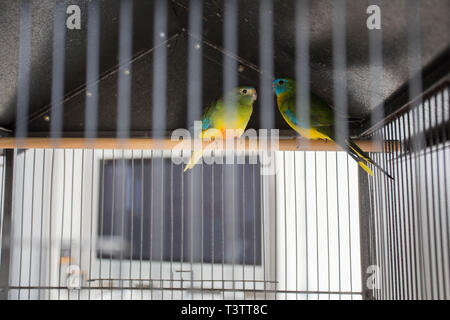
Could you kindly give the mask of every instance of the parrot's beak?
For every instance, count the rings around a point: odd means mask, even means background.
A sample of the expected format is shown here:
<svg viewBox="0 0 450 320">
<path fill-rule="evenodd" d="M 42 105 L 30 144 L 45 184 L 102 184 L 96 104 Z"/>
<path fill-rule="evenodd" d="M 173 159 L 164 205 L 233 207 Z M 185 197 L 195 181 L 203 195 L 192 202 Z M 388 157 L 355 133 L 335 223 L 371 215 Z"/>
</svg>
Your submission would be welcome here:
<svg viewBox="0 0 450 320">
<path fill-rule="evenodd" d="M 256 90 L 254 90 L 252 95 L 253 99 L 253 101 L 256 101 L 257 99 L 257 94 Z"/>
</svg>

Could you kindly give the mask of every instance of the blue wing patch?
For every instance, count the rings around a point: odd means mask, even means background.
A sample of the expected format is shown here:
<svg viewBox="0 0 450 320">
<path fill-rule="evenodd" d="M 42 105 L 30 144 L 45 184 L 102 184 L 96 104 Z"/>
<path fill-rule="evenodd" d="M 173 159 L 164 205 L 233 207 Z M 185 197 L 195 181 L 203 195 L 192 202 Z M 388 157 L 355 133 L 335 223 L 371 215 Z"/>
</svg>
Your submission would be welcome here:
<svg viewBox="0 0 450 320">
<path fill-rule="evenodd" d="M 206 130 L 210 128 L 210 119 L 208 118 L 204 118 L 202 121 L 202 130 Z"/>
<path fill-rule="evenodd" d="M 288 109 L 287 108 L 285 112 L 286 114 L 286 115 L 293 124 L 298 125 L 298 121 L 296 117 L 292 111 Z"/>
</svg>

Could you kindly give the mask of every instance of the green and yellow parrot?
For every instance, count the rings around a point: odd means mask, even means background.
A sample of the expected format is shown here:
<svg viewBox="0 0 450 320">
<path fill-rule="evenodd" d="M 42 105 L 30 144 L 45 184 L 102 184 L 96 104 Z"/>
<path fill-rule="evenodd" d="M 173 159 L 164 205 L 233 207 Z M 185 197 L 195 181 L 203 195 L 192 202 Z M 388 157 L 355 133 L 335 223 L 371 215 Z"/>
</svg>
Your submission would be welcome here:
<svg viewBox="0 0 450 320">
<path fill-rule="evenodd" d="M 306 139 L 323 139 L 337 142 L 337 135 L 335 123 L 335 115 L 333 109 L 326 103 L 313 94 L 310 97 L 310 116 L 309 123 L 296 114 L 296 82 L 291 79 L 276 79 L 273 83 L 273 87 L 276 95 L 278 108 L 286 122 L 297 132 Z M 354 160 L 358 162 L 359 166 L 366 171 L 369 175 L 373 176 L 373 173 L 367 164 L 371 164 L 379 169 L 390 178 L 393 179 L 390 175 L 371 159 L 367 153 L 362 150 L 347 136 L 340 144 L 340 145 Z M 343 121 L 342 118 L 336 121 Z"/>
<path fill-rule="evenodd" d="M 246 86 L 237 88 L 229 92 L 222 98 L 211 104 L 205 111 L 202 117 L 202 128 L 201 139 L 209 139 L 213 137 L 217 137 L 217 133 L 219 130 L 223 138 L 226 138 L 226 130 L 237 130 L 237 135 L 241 136 L 244 132 L 253 111 L 253 104 L 257 97 L 257 93 L 255 88 Z M 185 171 L 194 167 L 195 164 L 203 157 L 204 149 L 194 150 L 189 161 L 184 170 Z M 230 102 L 234 104 L 227 110 L 225 105 Z"/>
</svg>

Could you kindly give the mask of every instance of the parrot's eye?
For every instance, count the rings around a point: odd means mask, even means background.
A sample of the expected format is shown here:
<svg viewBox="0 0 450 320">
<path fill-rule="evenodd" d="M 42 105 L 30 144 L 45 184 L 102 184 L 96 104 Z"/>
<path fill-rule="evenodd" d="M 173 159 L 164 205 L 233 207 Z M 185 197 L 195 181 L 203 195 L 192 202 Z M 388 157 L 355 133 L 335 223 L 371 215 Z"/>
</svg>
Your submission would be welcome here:
<svg viewBox="0 0 450 320">
<path fill-rule="evenodd" d="M 248 92 L 248 90 L 247 89 L 243 89 L 242 92 L 245 96 Z"/>
<path fill-rule="evenodd" d="M 279 83 L 279 85 L 283 85 L 284 84 L 284 80 L 280 80 Z"/>
</svg>

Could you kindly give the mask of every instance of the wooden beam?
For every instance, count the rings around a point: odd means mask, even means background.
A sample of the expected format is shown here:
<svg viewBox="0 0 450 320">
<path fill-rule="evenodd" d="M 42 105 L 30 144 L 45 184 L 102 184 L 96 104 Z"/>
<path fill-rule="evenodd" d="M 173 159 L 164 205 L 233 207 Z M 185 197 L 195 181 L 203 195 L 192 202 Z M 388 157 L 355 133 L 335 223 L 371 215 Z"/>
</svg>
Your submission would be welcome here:
<svg viewBox="0 0 450 320">
<path fill-rule="evenodd" d="M 26 149 L 125 149 L 150 150 L 150 149 L 167 150 L 171 150 L 175 148 L 187 150 L 192 149 L 191 140 L 187 139 L 178 141 L 169 139 L 135 138 L 124 140 L 113 138 L 83 139 L 85 138 L 63 138 L 54 140 L 50 138 L 28 138 L 24 139 L 8 138 L 0 138 L 0 149 L 13 149 L 17 148 Z M 288 139 L 279 139 L 278 146 L 274 145 L 274 150 L 287 151 L 338 151 L 343 150 L 333 142 L 321 140 L 308 140 L 300 138 L 292 138 Z M 218 140 L 212 144 L 208 141 L 203 141 L 203 146 L 213 149 L 235 149 L 258 150 L 258 143 L 252 142 L 247 139 L 244 141 L 234 141 L 234 147 L 232 141 L 224 141 Z M 381 152 L 385 150 L 384 145 L 389 152 L 397 151 L 398 147 L 398 141 L 385 141 L 355 140 L 362 150 L 369 152 Z"/>
</svg>

